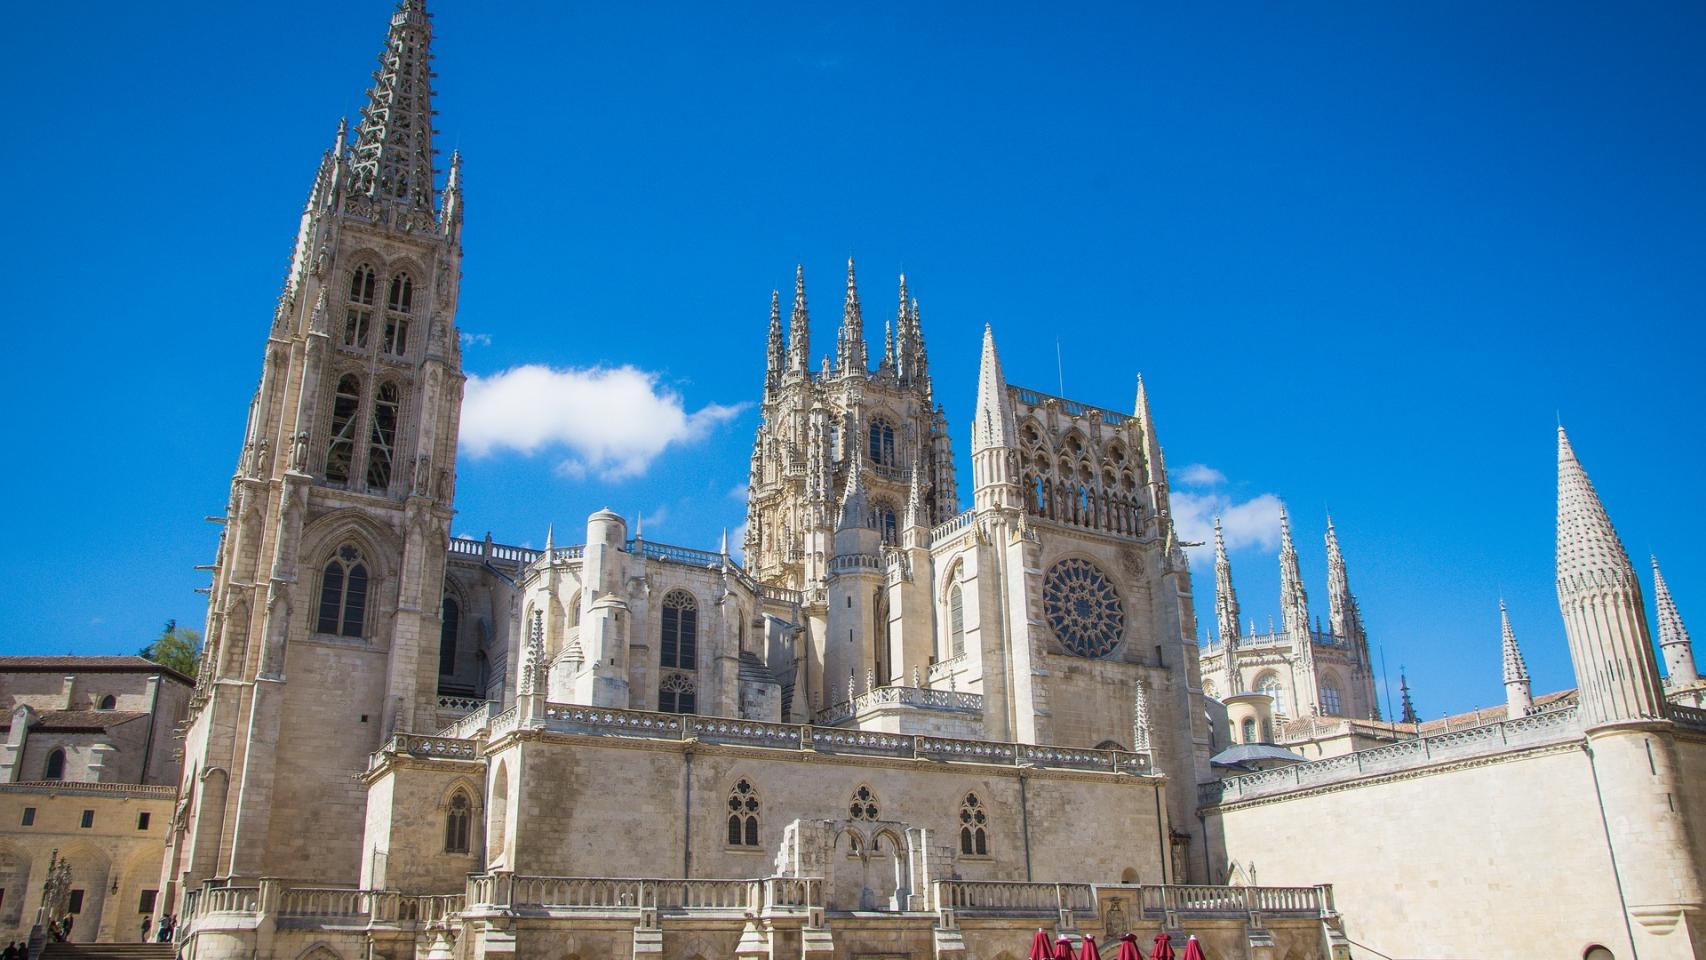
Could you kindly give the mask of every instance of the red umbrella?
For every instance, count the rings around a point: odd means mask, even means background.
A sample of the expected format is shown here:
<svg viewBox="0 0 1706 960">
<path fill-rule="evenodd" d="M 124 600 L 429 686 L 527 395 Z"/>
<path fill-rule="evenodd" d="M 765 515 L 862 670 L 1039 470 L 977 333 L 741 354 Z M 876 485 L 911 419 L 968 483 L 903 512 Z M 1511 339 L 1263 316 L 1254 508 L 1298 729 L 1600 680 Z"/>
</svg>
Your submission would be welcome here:
<svg viewBox="0 0 1706 960">
<path fill-rule="evenodd" d="M 1175 960 L 1175 956 L 1170 943 L 1171 937 L 1165 933 L 1156 935 L 1150 960 Z"/>
<path fill-rule="evenodd" d="M 1051 946 L 1046 933 L 1043 929 L 1039 928 L 1032 940 L 1030 951 L 1027 960 L 1051 960 L 1052 956 Z"/>
<path fill-rule="evenodd" d="M 1127 933 L 1121 937 L 1118 951 L 1115 960 L 1144 960 L 1137 942 L 1136 934 Z"/>
<path fill-rule="evenodd" d="M 1070 940 L 1066 936 L 1061 936 L 1057 940 L 1054 946 L 1054 951 L 1050 960 L 1078 960 L 1073 951 Z"/>
<path fill-rule="evenodd" d="M 1079 954 L 1079 960 L 1101 960 L 1101 958 L 1093 937 L 1086 936 Z"/>
<path fill-rule="evenodd" d="M 1183 955 L 1183 960 L 1205 960 L 1203 952 L 1196 937 L 1193 935 L 1188 938 Z"/>
</svg>

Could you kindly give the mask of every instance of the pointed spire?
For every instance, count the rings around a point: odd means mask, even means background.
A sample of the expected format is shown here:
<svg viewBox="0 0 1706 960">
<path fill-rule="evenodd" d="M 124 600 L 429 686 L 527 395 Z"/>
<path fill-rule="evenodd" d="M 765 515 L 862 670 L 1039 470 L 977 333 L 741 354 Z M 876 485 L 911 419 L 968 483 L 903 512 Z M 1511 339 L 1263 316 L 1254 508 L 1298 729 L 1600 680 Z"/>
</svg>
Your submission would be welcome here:
<svg viewBox="0 0 1706 960">
<path fill-rule="evenodd" d="M 1666 663 L 1668 681 L 1673 689 L 1693 687 L 1698 684 L 1699 678 L 1689 636 L 1655 556 L 1651 558 L 1657 614 L 1659 641 Z"/>
<path fill-rule="evenodd" d="M 1013 446 L 1016 434 L 1013 414 L 1007 392 L 1007 388 L 991 327 L 987 323 L 984 331 L 973 432 L 973 452 L 994 448 L 1005 448 Z"/>
<path fill-rule="evenodd" d="M 803 269 L 803 265 L 796 264 L 794 296 L 788 334 L 789 369 L 809 373 L 810 350 L 809 314 L 807 306 Z"/>
<path fill-rule="evenodd" d="M 841 506 L 841 519 L 838 529 L 862 528 L 870 526 L 869 505 L 862 477 L 862 456 L 855 455 L 848 458 L 849 464 L 848 476 Z"/>
<path fill-rule="evenodd" d="M 554 523 L 548 523 L 548 526 L 544 549 L 545 558 L 549 563 L 554 547 Z"/>
<path fill-rule="evenodd" d="M 767 372 L 766 380 L 767 392 L 772 392 L 778 383 L 785 364 L 785 354 L 779 304 L 779 291 L 773 288 L 771 297 L 766 356 L 767 362 L 766 368 Z"/>
<path fill-rule="evenodd" d="M 719 552 L 725 560 L 729 557 L 729 544 L 728 527 L 722 527 L 720 547 Z"/>
<path fill-rule="evenodd" d="M 441 218 L 446 230 L 453 242 L 457 241 L 464 217 L 463 208 L 462 159 L 459 150 L 453 150 L 441 207 Z"/>
<path fill-rule="evenodd" d="M 1143 681 L 1134 682 L 1133 708 L 1132 751 L 1136 753 L 1152 753 L 1151 738 L 1151 721 L 1146 690 Z"/>
<path fill-rule="evenodd" d="M 1419 724 L 1419 718 L 1414 707 L 1408 686 L 1406 677 L 1401 667 L 1401 713 L 1400 722 L 1408 724 Z"/>
<path fill-rule="evenodd" d="M 1306 642 L 1308 633 L 1308 605 L 1306 592 L 1292 535 L 1288 512 L 1282 503 L 1280 509 L 1281 547 L 1279 556 L 1281 568 L 1281 608 L 1283 626 L 1287 633 L 1295 638 L 1302 637 Z"/>
<path fill-rule="evenodd" d="M 865 376 L 868 372 L 868 354 L 863 332 L 861 308 L 857 292 L 854 261 L 850 256 L 847 265 L 847 283 L 842 324 L 838 336 L 836 365 L 845 376 Z"/>
<path fill-rule="evenodd" d="M 898 377 L 903 383 L 908 381 L 916 374 L 915 367 L 916 355 L 914 349 L 910 317 L 908 311 L 908 295 L 906 275 L 903 271 L 899 276 L 899 300 L 894 321 L 895 339 L 892 347 L 894 368 Z"/>
<path fill-rule="evenodd" d="M 1237 646 L 1240 630 L 1240 607 L 1236 594 L 1225 544 L 1221 518 L 1217 515 L 1214 519 L 1215 546 L 1216 622 L 1223 650 L 1224 689 L 1227 696 L 1242 692 L 1242 676 L 1238 666 Z"/>
<path fill-rule="evenodd" d="M 921 463 L 923 459 L 923 452 L 921 447 L 913 454 L 904 524 L 905 529 L 923 528 L 928 526 L 928 513 L 924 502 Z"/>
<path fill-rule="evenodd" d="M 1557 593 L 1566 628 L 1586 729 L 1620 721 L 1658 719 L 1665 715 L 1664 696 L 1648 628 L 1640 584 L 1599 497 L 1560 424 L 1558 430 Z"/>
<path fill-rule="evenodd" d="M 1137 376 L 1137 385 L 1134 412 L 1142 430 L 1142 438 L 1148 482 L 1164 488 L 1167 484 L 1164 459 L 1149 401 L 1143 376 L 1140 372 Z"/>
<path fill-rule="evenodd" d="M 1327 553 L 1328 577 L 1329 626 L 1333 635 L 1350 644 L 1353 650 L 1361 653 L 1364 640 L 1364 634 L 1355 598 L 1349 587 L 1347 567 L 1343 557 L 1333 521 L 1329 512 L 1325 537 Z"/>
<path fill-rule="evenodd" d="M 1530 679 L 1511 625 L 1505 601 L 1501 598 L 1499 602 L 1501 621 L 1503 672 L 1503 681 L 1507 684 L 1519 681 L 1526 682 Z"/>
<path fill-rule="evenodd" d="M 402 0 L 392 17 L 386 45 L 380 57 L 353 151 L 352 167 L 356 178 L 355 191 L 383 205 L 432 213 L 434 188 L 431 70 L 431 25 L 423 0 Z"/>
<path fill-rule="evenodd" d="M 892 321 L 885 320 L 883 334 L 884 349 L 880 366 L 884 370 L 893 371 L 895 364 L 895 344 L 892 326 Z"/>
</svg>

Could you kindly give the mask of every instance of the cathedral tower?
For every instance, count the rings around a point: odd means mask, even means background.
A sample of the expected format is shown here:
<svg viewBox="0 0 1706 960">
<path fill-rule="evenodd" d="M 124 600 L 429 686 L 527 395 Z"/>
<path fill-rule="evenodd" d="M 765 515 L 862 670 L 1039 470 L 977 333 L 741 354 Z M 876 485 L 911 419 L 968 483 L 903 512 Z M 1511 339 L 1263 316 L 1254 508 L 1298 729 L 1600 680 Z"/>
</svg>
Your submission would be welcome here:
<svg viewBox="0 0 1706 960">
<path fill-rule="evenodd" d="M 1578 686 L 1580 709 L 1612 854 L 1619 866 L 1620 888 L 1638 957 L 1696 957 L 1706 931 L 1701 882 L 1684 820 L 1683 782 L 1637 579 L 1620 540 L 1562 426 L 1558 433 L 1557 589 Z"/>
<path fill-rule="evenodd" d="M 1216 588 L 1215 597 L 1217 628 L 1223 659 L 1222 667 L 1223 697 L 1245 692 L 1238 664 L 1237 646 L 1240 634 L 1240 609 L 1233 582 L 1220 519 L 1217 515 L 1214 519 L 1215 541 L 1215 574 Z"/>
<path fill-rule="evenodd" d="M 341 126 L 315 177 L 263 356 L 213 574 L 201 686 L 186 740 L 182 793 L 188 809 L 173 838 L 169 879 L 186 885 L 211 877 L 292 876 L 324 882 L 357 882 L 364 791 L 354 778 L 387 736 L 434 725 L 442 587 L 453 498 L 457 433 L 463 381 L 454 318 L 459 276 L 462 211 L 460 159 L 453 156 L 445 189 L 435 190 L 429 17 L 421 0 L 404 0 L 396 9 L 353 146 Z M 358 826 L 335 834 L 314 827 L 330 821 Z"/>
</svg>

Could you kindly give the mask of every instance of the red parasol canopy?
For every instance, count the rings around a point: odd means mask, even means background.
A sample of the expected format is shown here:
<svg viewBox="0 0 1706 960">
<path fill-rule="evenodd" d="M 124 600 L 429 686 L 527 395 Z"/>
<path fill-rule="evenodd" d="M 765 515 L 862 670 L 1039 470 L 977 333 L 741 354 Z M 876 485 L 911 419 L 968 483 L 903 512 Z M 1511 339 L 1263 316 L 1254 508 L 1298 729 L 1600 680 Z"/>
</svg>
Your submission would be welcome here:
<svg viewBox="0 0 1706 960">
<path fill-rule="evenodd" d="M 1101 960 L 1101 958 L 1093 937 L 1086 936 L 1079 954 L 1079 960 Z"/>
<path fill-rule="evenodd" d="M 1168 934 L 1163 933 L 1156 935 L 1150 960 L 1175 960 L 1175 955 L 1171 946 L 1171 939 Z"/>
<path fill-rule="evenodd" d="M 1137 942 L 1137 938 L 1135 934 L 1128 933 L 1120 938 L 1120 945 L 1115 960 L 1144 960 Z"/>
<path fill-rule="evenodd" d="M 1188 938 L 1182 960 L 1206 960 L 1197 938 L 1193 935 Z"/>
<path fill-rule="evenodd" d="M 1043 929 L 1039 928 L 1032 940 L 1027 960 L 1052 960 L 1052 949 L 1047 934 Z"/>
<path fill-rule="evenodd" d="M 1078 960 L 1073 951 L 1070 940 L 1066 936 L 1061 936 L 1056 940 L 1051 960 Z"/>
</svg>

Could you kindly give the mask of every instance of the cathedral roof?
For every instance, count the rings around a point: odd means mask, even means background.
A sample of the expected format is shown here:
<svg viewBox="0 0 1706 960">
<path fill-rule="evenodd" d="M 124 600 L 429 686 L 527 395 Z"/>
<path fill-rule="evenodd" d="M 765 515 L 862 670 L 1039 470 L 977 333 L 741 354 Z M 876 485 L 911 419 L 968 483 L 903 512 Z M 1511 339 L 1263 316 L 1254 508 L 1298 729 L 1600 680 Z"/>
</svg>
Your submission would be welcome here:
<svg viewBox="0 0 1706 960">
<path fill-rule="evenodd" d="M 11 672 L 61 672 L 66 673 L 89 672 L 117 672 L 158 673 L 188 685 L 195 685 L 192 678 L 172 668 L 140 656 L 0 656 L 0 674 Z"/>
</svg>

